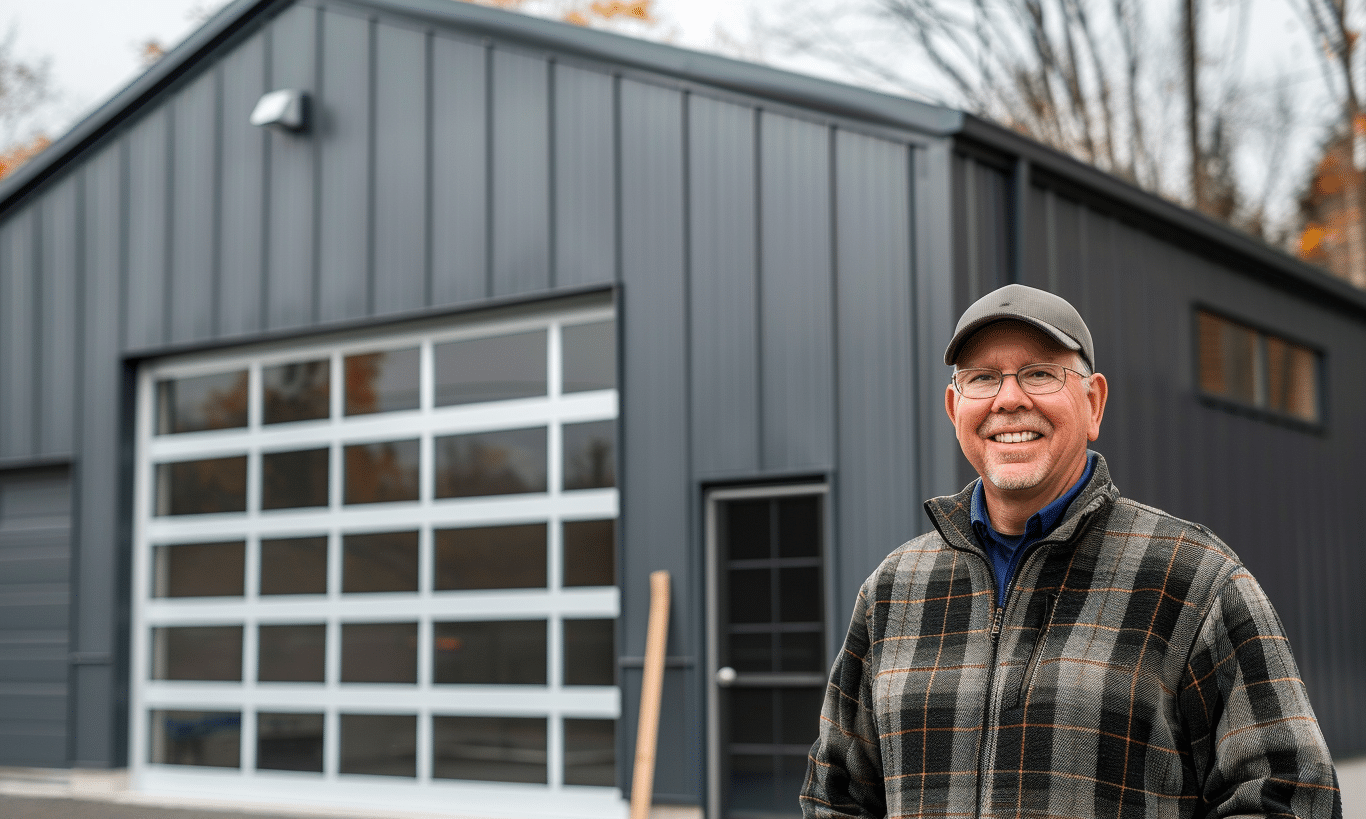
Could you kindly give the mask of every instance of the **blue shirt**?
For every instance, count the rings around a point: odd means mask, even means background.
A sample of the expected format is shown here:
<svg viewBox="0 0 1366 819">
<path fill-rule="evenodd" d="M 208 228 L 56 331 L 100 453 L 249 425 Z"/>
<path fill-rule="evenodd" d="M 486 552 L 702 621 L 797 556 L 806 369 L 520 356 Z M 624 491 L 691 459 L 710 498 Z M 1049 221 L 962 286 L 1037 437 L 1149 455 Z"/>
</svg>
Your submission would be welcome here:
<svg viewBox="0 0 1366 819">
<path fill-rule="evenodd" d="M 1051 532 L 1063 518 L 1068 507 L 1091 477 L 1095 462 L 1095 453 L 1089 452 L 1083 474 L 1069 490 L 1029 518 L 1023 534 L 1016 536 L 1001 534 L 991 526 L 985 503 L 983 481 L 979 480 L 972 496 L 970 515 L 972 526 L 978 542 L 988 554 L 997 583 L 998 605 L 1004 607 L 1009 584 L 1027 547 Z"/>
</svg>

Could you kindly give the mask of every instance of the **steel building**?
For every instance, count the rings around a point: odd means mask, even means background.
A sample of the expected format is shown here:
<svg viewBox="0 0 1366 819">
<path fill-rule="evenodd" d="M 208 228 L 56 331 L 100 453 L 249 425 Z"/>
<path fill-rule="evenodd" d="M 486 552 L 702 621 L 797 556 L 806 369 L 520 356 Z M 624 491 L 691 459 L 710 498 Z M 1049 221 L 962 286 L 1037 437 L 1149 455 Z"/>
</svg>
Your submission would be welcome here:
<svg viewBox="0 0 1366 819">
<path fill-rule="evenodd" d="M 1340 760 L 1366 753 L 1366 631 L 1350 626 L 1366 603 L 1357 519 L 1365 436 L 1366 295 L 1253 240 L 968 115 L 815 79 L 446 0 L 238 0 L 31 163 L 0 183 L 0 744 L 0 766 L 129 771 L 131 786 L 146 792 L 552 817 L 625 815 L 651 571 L 669 569 L 674 592 L 656 798 L 709 817 L 790 814 L 828 668 L 860 582 L 885 553 L 927 527 L 920 499 L 956 490 L 971 477 L 943 415 L 943 349 L 959 310 L 995 285 L 1016 280 L 1064 294 L 1088 317 L 1112 392 L 1100 449 L 1124 494 L 1209 525 L 1237 550 L 1268 590 L 1290 632 L 1326 736 Z"/>
</svg>

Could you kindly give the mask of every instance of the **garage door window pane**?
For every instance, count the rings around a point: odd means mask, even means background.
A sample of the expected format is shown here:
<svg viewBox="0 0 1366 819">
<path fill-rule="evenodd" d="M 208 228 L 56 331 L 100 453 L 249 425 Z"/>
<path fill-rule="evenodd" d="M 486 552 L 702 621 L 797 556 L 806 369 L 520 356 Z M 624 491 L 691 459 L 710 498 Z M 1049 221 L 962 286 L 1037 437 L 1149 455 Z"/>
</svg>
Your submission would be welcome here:
<svg viewBox="0 0 1366 819">
<path fill-rule="evenodd" d="M 186 597 L 243 596 L 245 561 L 245 544 L 242 540 L 227 542 L 164 545 L 155 547 L 153 596 L 161 598 Z"/>
<path fill-rule="evenodd" d="M 383 623 L 343 624 L 342 629 L 342 650 L 341 681 L 347 683 L 416 683 L 418 623 Z"/>
<path fill-rule="evenodd" d="M 324 507 L 328 505 L 330 451 L 326 448 L 268 453 L 262 454 L 262 493 L 261 508 L 266 510 L 287 508 Z"/>
<path fill-rule="evenodd" d="M 530 525 L 468 528 L 438 530 L 434 532 L 436 568 L 435 585 L 436 590 L 460 590 L 514 588 L 545 588 L 547 580 L 546 524 Z"/>
<path fill-rule="evenodd" d="M 545 330 L 512 335 L 463 340 L 434 345 L 435 383 L 435 402 L 438 407 L 545 395 L 547 382 L 547 355 Z"/>
<path fill-rule="evenodd" d="M 152 628 L 152 680 L 189 680 L 240 681 L 242 677 L 242 626 L 180 626 Z"/>
<path fill-rule="evenodd" d="M 547 783 L 547 720 L 543 718 L 500 717 L 433 716 L 433 777 L 440 779 L 459 779 L 481 781 Z"/>
<path fill-rule="evenodd" d="M 322 419 L 330 415 L 330 362 L 326 359 L 262 367 L 263 392 L 262 419 L 265 424 Z"/>
<path fill-rule="evenodd" d="M 608 619 L 565 619 L 563 623 L 563 648 L 564 660 L 563 677 L 565 685 L 613 685 L 615 681 L 615 653 L 613 639 L 614 620 Z"/>
<path fill-rule="evenodd" d="M 323 773 L 323 747 L 324 715 L 319 713 L 311 714 L 257 712 L 257 744 L 256 769 L 298 771 Z"/>
<path fill-rule="evenodd" d="M 246 370 L 237 370 L 233 372 L 158 381 L 157 386 L 157 434 L 177 433 L 246 427 L 248 420 L 248 374 Z"/>
<path fill-rule="evenodd" d="M 563 585 L 567 587 L 598 586 L 615 586 L 615 520 L 606 520 L 572 521 L 563 523 L 563 552 L 564 558 Z"/>
<path fill-rule="evenodd" d="M 562 391 L 566 393 L 615 388 L 616 383 L 615 334 L 615 323 L 611 321 L 566 326 L 562 330 L 563 366 Z"/>
<path fill-rule="evenodd" d="M 345 414 L 349 416 L 382 412 L 417 409 L 419 405 L 420 352 L 418 348 L 405 349 L 347 356 L 345 360 Z"/>
<path fill-rule="evenodd" d="M 435 438 L 436 478 L 435 496 L 441 498 L 480 496 L 537 492 L 546 492 L 546 470 L 547 456 L 545 428 L 530 428 L 447 436 Z"/>
<path fill-rule="evenodd" d="M 545 620 L 519 621 L 434 622 L 434 682 L 440 684 L 513 684 L 546 685 L 547 629 Z"/>
<path fill-rule="evenodd" d="M 410 777 L 416 777 L 416 716 L 409 715 L 343 714 L 340 718 L 341 736 L 340 772 L 344 774 L 359 774 Z"/>
<path fill-rule="evenodd" d="M 311 625 L 263 625 L 259 627 L 258 681 L 266 682 L 323 682 L 326 628 L 323 624 Z"/>
<path fill-rule="evenodd" d="M 419 442 L 417 439 L 345 446 L 345 503 L 350 504 L 405 501 L 416 501 L 419 496 Z"/>
<path fill-rule="evenodd" d="M 615 486 L 615 421 L 598 421 L 596 422 L 564 425 L 562 429 L 564 453 L 564 489 L 569 490 L 610 487 Z"/>
<path fill-rule="evenodd" d="M 616 762 L 615 747 L 615 721 L 608 719 L 581 719 L 567 718 L 563 721 L 564 733 L 564 782 L 568 785 L 611 787 L 615 785 Z"/>
<path fill-rule="evenodd" d="M 150 744 L 149 763 L 160 764 L 236 768 L 240 767 L 240 731 L 241 716 L 239 711 L 168 710 L 151 710 L 150 715 Z"/>
<path fill-rule="evenodd" d="M 343 591 L 348 593 L 413 592 L 418 589 L 418 532 L 373 533 L 346 535 L 343 539 Z"/>
<path fill-rule="evenodd" d="M 325 594 L 327 590 L 327 577 L 328 545 L 326 536 L 261 540 L 260 545 L 260 560 L 261 566 L 260 595 L 307 594 Z"/>
<path fill-rule="evenodd" d="M 161 464 L 157 466 L 156 511 L 157 516 L 241 512 L 246 510 L 246 455 Z"/>
</svg>

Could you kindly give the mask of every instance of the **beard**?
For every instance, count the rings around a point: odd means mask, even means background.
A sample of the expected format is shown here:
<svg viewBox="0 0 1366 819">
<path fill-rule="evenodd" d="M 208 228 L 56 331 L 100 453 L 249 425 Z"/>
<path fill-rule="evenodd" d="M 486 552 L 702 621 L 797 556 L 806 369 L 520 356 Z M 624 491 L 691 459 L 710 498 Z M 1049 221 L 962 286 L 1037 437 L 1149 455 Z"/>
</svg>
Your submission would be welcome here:
<svg viewBox="0 0 1366 819">
<path fill-rule="evenodd" d="M 1013 469 L 1008 469 L 1015 464 L 990 463 L 986 465 L 986 477 L 993 485 L 1002 490 L 1021 490 L 1033 488 L 1041 483 L 1048 474 L 1048 464 L 1035 461 L 1028 470 L 1023 472 Z"/>
<path fill-rule="evenodd" d="M 986 479 L 999 489 L 1009 491 L 1035 488 L 1047 478 L 1052 466 L 1052 459 L 1046 451 L 1034 459 L 1006 460 L 989 459 L 983 466 Z M 1054 433 L 1053 425 L 1042 415 L 1032 412 L 1007 415 L 992 415 L 978 427 L 977 434 L 983 437 L 989 437 L 999 431 L 1014 426 L 1024 426 L 1041 431 L 1046 437 Z"/>
</svg>

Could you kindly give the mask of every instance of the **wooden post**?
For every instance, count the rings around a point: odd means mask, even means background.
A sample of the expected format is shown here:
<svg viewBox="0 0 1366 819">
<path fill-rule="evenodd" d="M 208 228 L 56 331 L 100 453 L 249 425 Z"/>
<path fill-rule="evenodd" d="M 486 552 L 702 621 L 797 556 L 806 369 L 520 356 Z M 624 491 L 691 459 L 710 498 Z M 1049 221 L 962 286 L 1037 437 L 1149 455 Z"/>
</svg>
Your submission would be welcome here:
<svg viewBox="0 0 1366 819">
<path fill-rule="evenodd" d="M 630 819 L 647 819 L 651 808 L 662 691 L 664 663 L 668 628 L 670 589 L 670 573 L 662 570 L 650 573 L 651 597 L 640 704 L 631 798 Z"/>
</svg>

